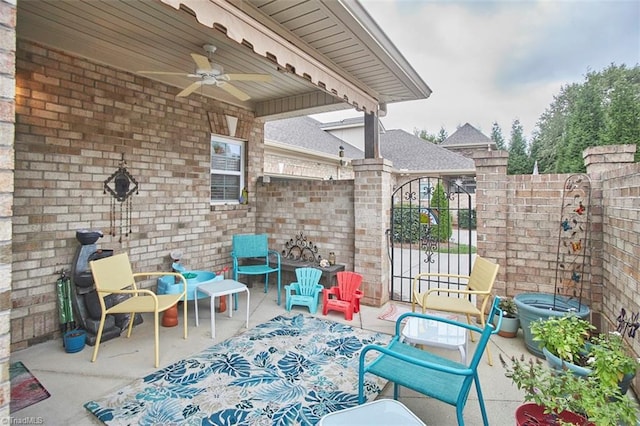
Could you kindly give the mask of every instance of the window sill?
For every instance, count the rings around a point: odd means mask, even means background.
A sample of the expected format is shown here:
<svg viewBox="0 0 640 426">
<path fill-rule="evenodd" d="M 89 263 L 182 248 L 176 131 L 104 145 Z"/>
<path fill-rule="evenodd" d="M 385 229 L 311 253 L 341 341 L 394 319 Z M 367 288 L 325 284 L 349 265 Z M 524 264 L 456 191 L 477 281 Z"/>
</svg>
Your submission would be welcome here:
<svg viewBox="0 0 640 426">
<path fill-rule="evenodd" d="M 250 211 L 251 207 L 251 205 L 247 204 L 241 204 L 235 203 L 237 204 L 211 204 L 210 207 L 210 211 L 246 211 Z"/>
</svg>

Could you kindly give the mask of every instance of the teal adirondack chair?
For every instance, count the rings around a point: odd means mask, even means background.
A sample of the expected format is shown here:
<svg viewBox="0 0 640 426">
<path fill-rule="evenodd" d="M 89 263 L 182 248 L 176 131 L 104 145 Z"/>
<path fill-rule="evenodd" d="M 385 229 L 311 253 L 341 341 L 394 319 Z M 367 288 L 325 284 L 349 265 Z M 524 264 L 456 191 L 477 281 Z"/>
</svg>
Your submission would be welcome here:
<svg viewBox="0 0 640 426">
<path fill-rule="evenodd" d="M 237 234 L 232 236 L 232 250 L 231 254 L 233 262 L 233 272 L 234 280 L 238 281 L 238 276 L 242 274 L 247 275 L 265 275 L 264 293 L 268 293 L 268 279 L 270 273 L 276 273 L 278 290 L 277 297 L 277 304 L 280 305 L 281 301 L 281 261 L 280 254 L 274 250 L 269 250 L 268 245 L 268 238 L 267 234 Z M 257 260 L 257 263 L 247 264 L 243 264 L 242 259 L 248 259 Z M 237 310 L 237 295 L 236 296 L 235 302 Z"/>
<path fill-rule="evenodd" d="M 297 281 L 285 286 L 286 296 L 286 307 L 287 311 L 291 310 L 292 305 L 300 305 L 309 307 L 310 313 L 315 314 L 317 310 L 319 300 L 319 296 L 324 287 L 319 282 L 323 271 L 316 268 L 298 268 L 294 271 L 296 272 Z"/>
</svg>

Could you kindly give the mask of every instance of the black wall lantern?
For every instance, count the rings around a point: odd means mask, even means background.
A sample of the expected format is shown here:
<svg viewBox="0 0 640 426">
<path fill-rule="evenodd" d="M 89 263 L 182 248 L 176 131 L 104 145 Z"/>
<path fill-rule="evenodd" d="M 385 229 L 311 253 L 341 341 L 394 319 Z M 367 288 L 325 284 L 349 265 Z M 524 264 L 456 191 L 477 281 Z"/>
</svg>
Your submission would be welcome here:
<svg viewBox="0 0 640 426">
<path fill-rule="evenodd" d="M 127 170 L 123 152 L 118 169 L 107 179 L 104 182 L 104 193 L 111 195 L 110 224 L 110 235 L 116 236 L 116 201 L 120 203 L 119 228 L 120 242 L 122 242 L 122 236 L 127 236 L 132 233 L 131 228 L 132 196 L 134 193 L 138 194 L 138 183 L 132 175 Z"/>
</svg>

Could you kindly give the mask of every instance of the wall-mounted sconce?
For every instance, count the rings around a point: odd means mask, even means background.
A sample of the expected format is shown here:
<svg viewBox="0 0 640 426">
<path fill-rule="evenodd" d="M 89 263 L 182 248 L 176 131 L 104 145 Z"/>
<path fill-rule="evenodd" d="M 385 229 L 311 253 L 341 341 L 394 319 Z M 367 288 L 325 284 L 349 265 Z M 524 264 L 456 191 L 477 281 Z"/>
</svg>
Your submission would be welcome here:
<svg viewBox="0 0 640 426">
<path fill-rule="evenodd" d="M 346 161 L 342 158 L 344 158 L 344 148 L 343 146 L 339 146 L 339 150 L 340 164 L 342 166 L 346 165 Z"/>
</svg>

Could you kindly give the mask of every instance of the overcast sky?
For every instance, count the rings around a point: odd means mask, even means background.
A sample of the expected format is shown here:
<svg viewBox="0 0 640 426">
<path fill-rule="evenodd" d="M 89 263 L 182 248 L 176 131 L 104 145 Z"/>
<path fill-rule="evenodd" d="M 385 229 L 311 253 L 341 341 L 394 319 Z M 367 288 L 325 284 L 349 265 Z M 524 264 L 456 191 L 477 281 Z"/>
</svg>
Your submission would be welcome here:
<svg viewBox="0 0 640 426">
<path fill-rule="evenodd" d="M 541 115 L 564 85 L 583 82 L 587 71 L 600 71 L 612 63 L 632 67 L 640 63 L 640 1 L 634 0 L 473 1 L 423 0 L 360 0 L 369 13 L 432 90 L 432 95 L 426 100 L 389 104 L 387 117 L 381 119 L 386 129 L 403 129 L 411 133 L 416 128 L 436 134 L 443 126 L 450 136 L 460 125 L 468 122 L 489 137 L 494 120 L 501 126 L 504 137 L 508 142 L 513 120 L 518 118 L 523 126 L 525 135 L 529 137 Z M 340 113 L 332 113 L 313 116 L 321 121 L 330 121 L 362 115 L 352 109 Z"/>
</svg>

